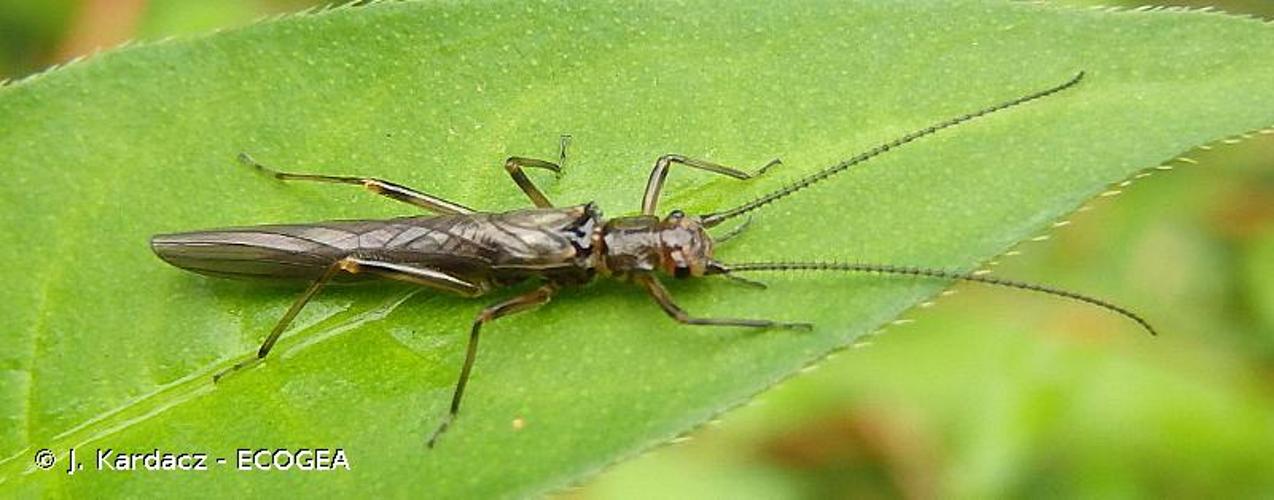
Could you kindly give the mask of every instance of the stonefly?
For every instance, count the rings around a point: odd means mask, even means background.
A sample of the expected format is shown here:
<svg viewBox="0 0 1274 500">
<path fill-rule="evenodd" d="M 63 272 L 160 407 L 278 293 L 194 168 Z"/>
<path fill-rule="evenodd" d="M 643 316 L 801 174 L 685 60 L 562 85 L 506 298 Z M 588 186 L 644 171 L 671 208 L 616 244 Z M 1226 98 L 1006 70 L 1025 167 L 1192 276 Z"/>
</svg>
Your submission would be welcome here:
<svg viewBox="0 0 1274 500">
<path fill-rule="evenodd" d="M 335 279 L 379 278 L 402 281 L 466 297 L 477 297 L 529 281 L 539 284 L 538 288 L 486 307 L 475 317 L 449 411 L 427 442 L 431 448 L 456 417 L 475 360 L 481 327 L 494 319 L 546 304 L 560 288 L 587 284 L 599 276 L 622 279 L 639 285 L 669 317 L 682 324 L 763 328 L 811 329 L 811 324 L 757 319 L 698 317 L 680 308 L 660 280 L 660 273 L 680 279 L 717 275 L 760 286 L 765 286 L 733 275 L 740 272 L 809 270 L 891 274 L 983 283 L 1044 293 L 1085 302 L 1122 314 L 1154 335 L 1154 329 L 1141 317 L 1122 307 L 1081 294 L 1040 285 L 950 271 L 893 265 L 837 262 L 763 262 L 726 264 L 713 259 L 713 246 L 738 234 L 751 220 L 714 239 L 706 230 L 797 192 L 888 151 L 944 129 L 1077 86 L 1085 75 L 1082 71 L 1065 83 L 941 122 L 892 140 L 740 206 L 708 214 L 690 215 L 675 209 L 662 218 L 656 216 L 660 193 L 671 166 L 681 165 L 747 181 L 780 162 L 776 159 L 754 173 L 678 155 L 664 155 L 656 161 L 643 195 L 641 215 L 604 219 L 595 202 L 557 209 L 526 175 L 523 168 L 543 168 L 560 174 L 570 136 L 563 137 L 558 162 L 518 157 L 507 158 L 504 168 L 537 208 L 497 213 L 482 212 L 399 184 L 374 178 L 290 173 L 273 170 L 241 153 L 240 161 L 278 179 L 360 185 L 374 193 L 423 208 L 437 214 L 381 220 L 351 220 L 307 224 L 267 225 L 156 235 L 151 240 L 152 249 L 161 259 L 179 268 L 215 277 L 307 280 L 309 284 L 264 340 L 255 358 L 220 373 L 217 378 L 264 358 L 299 311 L 328 283 Z"/>
</svg>

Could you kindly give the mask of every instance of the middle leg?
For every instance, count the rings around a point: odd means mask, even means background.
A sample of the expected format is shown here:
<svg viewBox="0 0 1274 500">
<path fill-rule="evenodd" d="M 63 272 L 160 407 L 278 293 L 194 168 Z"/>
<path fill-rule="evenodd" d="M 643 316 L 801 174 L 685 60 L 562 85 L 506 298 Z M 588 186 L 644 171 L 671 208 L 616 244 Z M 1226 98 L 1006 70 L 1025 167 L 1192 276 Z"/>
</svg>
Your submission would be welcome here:
<svg viewBox="0 0 1274 500">
<path fill-rule="evenodd" d="M 550 208 L 554 206 L 524 173 L 523 168 L 539 168 L 552 171 L 555 175 L 560 176 L 567 159 L 567 149 L 571 139 L 571 135 L 563 135 L 559 144 L 558 163 L 537 159 L 521 157 L 511 157 L 506 160 L 505 167 L 511 178 L 536 206 L 540 208 Z"/>
<path fill-rule="evenodd" d="M 476 356 L 480 330 L 484 324 L 506 315 L 531 309 L 549 302 L 553 295 L 557 290 L 556 285 L 549 283 L 527 293 L 485 308 L 474 320 L 466 350 L 466 355 L 458 381 L 454 389 L 449 411 L 427 442 L 427 446 L 432 448 L 438 439 L 447 429 L 458 413 L 463 394 L 471 373 Z"/>
</svg>

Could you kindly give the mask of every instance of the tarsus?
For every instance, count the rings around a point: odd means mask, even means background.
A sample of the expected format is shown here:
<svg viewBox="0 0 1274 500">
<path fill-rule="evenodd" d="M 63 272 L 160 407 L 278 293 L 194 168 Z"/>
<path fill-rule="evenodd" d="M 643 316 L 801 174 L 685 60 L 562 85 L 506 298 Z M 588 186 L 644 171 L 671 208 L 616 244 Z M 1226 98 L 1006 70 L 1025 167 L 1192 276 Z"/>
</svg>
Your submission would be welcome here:
<svg viewBox="0 0 1274 500">
<path fill-rule="evenodd" d="M 880 145 L 845 161 L 827 168 L 803 178 L 792 184 L 734 208 L 705 215 L 700 218 L 704 227 L 712 227 L 727 219 L 749 212 L 837 174 L 856 164 L 861 163 L 890 150 L 939 131 L 970 120 L 1053 94 L 1078 84 L 1083 78 L 1085 73 L 1081 71 L 1070 80 L 1054 87 L 1027 95 L 935 124 Z"/>
<path fill-rule="evenodd" d="M 1103 300 L 1073 292 L 1041 285 L 997 278 L 943 270 L 882 264 L 827 262 L 759 262 L 736 264 L 718 264 L 713 267 L 711 274 L 726 274 L 734 272 L 757 271 L 795 271 L 800 270 L 853 272 L 918 276 L 952 280 L 973 282 L 1032 291 L 1066 298 L 1097 306 L 1114 312 L 1134 321 L 1152 335 L 1157 335 L 1157 331 L 1145 320 L 1134 312 Z"/>
</svg>

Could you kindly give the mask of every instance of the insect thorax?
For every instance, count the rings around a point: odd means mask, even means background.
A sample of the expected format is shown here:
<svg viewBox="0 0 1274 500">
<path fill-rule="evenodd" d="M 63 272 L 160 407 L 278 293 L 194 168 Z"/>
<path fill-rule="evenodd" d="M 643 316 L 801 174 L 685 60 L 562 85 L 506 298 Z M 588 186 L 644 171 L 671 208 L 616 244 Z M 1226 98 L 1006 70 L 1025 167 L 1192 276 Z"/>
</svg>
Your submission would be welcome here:
<svg viewBox="0 0 1274 500">
<path fill-rule="evenodd" d="M 661 272 L 680 278 L 703 275 L 712 254 L 712 240 L 700 224 L 697 218 L 685 216 L 681 211 L 674 211 L 666 218 L 661 220 L 653 216 L 637 216 L 612 219 L 602 226 L 597 240 L 598 252 L 595 264 L 602 274 L 625 278 L 637 273 Z"/>
</svg>

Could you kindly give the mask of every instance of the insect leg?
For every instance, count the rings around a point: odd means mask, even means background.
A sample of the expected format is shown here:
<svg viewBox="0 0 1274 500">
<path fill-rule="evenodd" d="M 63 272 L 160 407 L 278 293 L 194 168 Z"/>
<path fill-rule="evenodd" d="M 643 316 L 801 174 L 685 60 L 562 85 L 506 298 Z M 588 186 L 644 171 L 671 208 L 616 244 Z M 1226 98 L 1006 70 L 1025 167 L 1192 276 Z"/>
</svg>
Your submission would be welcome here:
<svg viewBox="0 0 1274 500">
<path fill-rule="evenodd" d="M 271 349 L 281 334 L 295 317 L 304 307 L 326 284 L 336 273 L 342 270 L 342 261 L 338 261 L 329 266 L 325 272 L 307 288 L 305 292 L 297 299 L 278 322 L 260 347 L 255 358 L 239 363 L 212 376 L 214 383 L 227 375 L 238 371 L 260 361 Z"/>
<path fill-rule="evenodd" d="M 246 153 L 240 153 L 238 157 L 239 161 L 277 179 L 288 181 L 307 181 L 359 185 L 376 194 L 414 205 L 439 214 L 466 214 L 475 212 L 468 207 L 391 182 L 375 178 L 348 176 L 337 176 L 281 172 L 262 165 Z"/>
<path fill-rule="evenodd" d="M 550 283 L 527 293 L 485 308 L 474 320 L 466 350 L 466 355 L 459 378 L 454 390 L 449 412 L 427 442 L 428 447 L 432 448 L 441 434 L 445 432 L 458 413 L 463 394 L 473 366 L 476 356 L 480 330 L 482 325 L 495 319 L 506 315 L 527 310 L 547 303 L 556 291 L 556 286 Z"/>
<path fill-rule="evenodd" d="M 642 202 L 642 214 L 647 215 L 655 215 L 659 197 L 670 167 L 674 164 L 681 164 L 686 166 L 732 177 L 741 180 L 746 180 L 763 174 L 770 168 L 781 163 L 780 159 L 774 159 L 753 173 L 749 173 L 733 168 L 705 161 L 674 154 L 669 154 L 659 158 L 651 172 Z"/>
<path fill-rule="evenodd" d="M 505 168 L 513 180 L 536 206 L 542 208 L 549 208 L 553 206 L 547 198 L 533 183 L 526 175 L 523 170 L 524 167 L 546 169 L 560 175 L 561 169 L 558 164 L 542 160 L 520 157 L 509 157 L 505 163 Z"/>
<path fill-rule="evenodd" d="M 772 328 L 772 327 L 807 330 L 811 329 L 812 325 L 808 323 L 788 323 L 756 319 L 716 318 L 703 318 L 691 316 L 675 303 L 668 291 L 654 275 L 642 275 L 634 279 L 644 286 L 649 294 L 667 314 L 679 323 L 693 325 L 730 326 L 757 328 Z"/>
<path fill-rule="evenodd" d="M 485 293 L 487 289 L 479 284 L 439 270 L 402 263 L 396 263 L 354 258 L 347 259 L 357 269 L 351 272 L 367 272 L 387 278 L 424 286 L 456 294 L 465 297 L 476 297 Z"/>
<path fill-rule="evenodd" d="M 260 347 L 255 358 L 240 363 L 215 375 L 214 382 L 229 374 L 259 362 L 266 357 L 287 327 L 310 300 L 339 272 L 344 271 L 352 274 L 367 272 L 394 279 L 471 297 L 481 295 L 485 290 L 479 285 L 437 270 L 401 264 L 348 257 L 334 263 L 298 298 L 277 323 Z"/>
<path fill-rule="evenodd" d="M 538 208 L 551 208 L 553 205 L 525 174 L 522 168 L 540 168 L 552 171 L 555 175 L 560 176 L 567 159 L 567 149 L 571 139 L 571 135 L 562 135 L 559 148 L 558 163 L 543 160 L 521 157 L 509 157 L 505 163 L 505 168 L 513 180 Z"/>
</svg>

